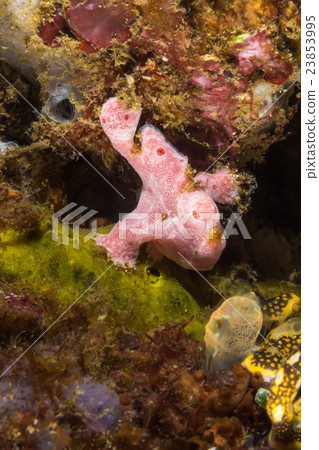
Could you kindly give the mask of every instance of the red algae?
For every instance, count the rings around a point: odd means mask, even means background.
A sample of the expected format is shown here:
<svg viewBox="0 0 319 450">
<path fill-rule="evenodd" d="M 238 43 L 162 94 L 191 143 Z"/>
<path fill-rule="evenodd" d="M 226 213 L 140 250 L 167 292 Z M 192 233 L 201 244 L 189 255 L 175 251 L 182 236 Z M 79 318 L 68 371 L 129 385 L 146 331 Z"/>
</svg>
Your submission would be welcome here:
<svg viewBox="0 0 319 450">
<path fill-rule="evenodd" d="M 69 25 L 76 35 L 82 40 L 93 45 L 96 49 L 109 47 L 113 38 L 119 42 L 123 42 L 129 38 L 130 34 L 129 26 L 135 17 L 130 8 L 126 6 L 124 2 L 114 2 L 107 0 L 71 0 L 71 5 L 66 10 L 66 17 Z M 82 45 L 82 50 L 85 50 Z"/>
</svg>

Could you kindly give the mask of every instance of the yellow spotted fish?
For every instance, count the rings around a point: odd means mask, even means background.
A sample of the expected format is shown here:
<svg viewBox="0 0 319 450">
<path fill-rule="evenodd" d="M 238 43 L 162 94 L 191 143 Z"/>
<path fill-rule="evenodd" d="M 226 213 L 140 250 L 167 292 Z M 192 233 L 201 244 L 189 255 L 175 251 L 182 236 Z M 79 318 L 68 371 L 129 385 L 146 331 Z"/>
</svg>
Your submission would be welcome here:
<svg viewBox="0 0 319 450">
<path fill-rule="evenodd" d="M 292 293 L 280 295 L 276 297 L 265 299 L 258 295 L 258 297 L 263 314 L 264 322 L 264 326 L 268 329 L 273 325 L 281 323 L 285 321 L 289 317 L 293 314 L 300 311 L 300 306 L 301 302 L 300 297 Z"/>
<path fill-rule="evenodd" d="M 242 363 L 251 373 L 258 372 L 262 374 L 264 381 L 269 382 L 275 377 L 280 368 L 291 355 L 300 350 L 301 342 L 301 320 L 298 318 L 292 318 L 275 328 L 269 332 L 260 348 L 255 352 L 249 355 Z"/>
<path fill-rule="evenodd" d="M 301 441 L 300 418 L 301 414 L 300 397 L 296 399 L 300 389 L 301 381 L 301 353 L 298 351 L 288 358 L 281 368 L 278 371 L 270 386 L 270 392 L 267 398 L 267 402 L 266 409 L 269 417 L 272 423 L 272 427 L 268 438 L 270 447 L 275 450 L 295 450 L 301 448 Z"/>
</svg>

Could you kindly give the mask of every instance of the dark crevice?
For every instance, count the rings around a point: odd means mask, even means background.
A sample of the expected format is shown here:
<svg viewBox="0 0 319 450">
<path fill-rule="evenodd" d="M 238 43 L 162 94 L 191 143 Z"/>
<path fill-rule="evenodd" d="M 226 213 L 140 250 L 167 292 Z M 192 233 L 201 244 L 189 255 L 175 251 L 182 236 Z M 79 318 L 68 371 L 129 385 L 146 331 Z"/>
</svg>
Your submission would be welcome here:
<svg viewBox="0 0 319 450">
<path fill-rule="evenodd" d="M 61 175 L 64 182 L 64 191 L 68 201 L 76 203 L 98 211 L 97 217 L 101 219 L 99 224 L 113 223 L 119 221 L 119 213 L 128 213 L 135 209 L 137 203 L 142 182 L 136 172 L 119 155 L 113 167 L 112 176 L 105 173 L 99 168 L 100 175 L 82 158 L 75 162 L 73 161 L 66 165 Z M 89 155 L 85 155 L 86 159 L 91 162 Z M 96 161 L 94 161 L 93 166 L 96 167 Z M 123 199 L 120 194 L 124 197 Z"/>
<path fill-rule="evenodd" d="M 300 242 L 301 220 L 300 136 L 300 109 L 288 127 L 286 139 L 270 146 L 266 153 L 264 162 L 256 165 L 251 164 L 248 168 L 255 176 L 258 186 L 252 197 L 252 202 L 249 212 L 243 216 L 243 220 L 253 239 L 245 240 L 240 236 L 233 236 L 228 241 L 220 262 L 225 264 L 247 262 L 256 270 L 260 278 L 273 277 L 279 279 L 287 279 L 294 270 L 300 271 Z"/>
</svg>

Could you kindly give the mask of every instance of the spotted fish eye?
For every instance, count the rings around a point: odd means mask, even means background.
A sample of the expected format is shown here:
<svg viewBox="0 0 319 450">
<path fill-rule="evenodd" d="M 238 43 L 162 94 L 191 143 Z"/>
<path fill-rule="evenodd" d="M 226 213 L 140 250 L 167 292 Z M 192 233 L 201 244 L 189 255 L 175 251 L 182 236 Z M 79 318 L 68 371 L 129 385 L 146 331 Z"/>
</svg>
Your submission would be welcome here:
<svg viewBox="0 0 319 450">
<path fill-rule="evenodd" d="M 200 217 L 200 215 L 198 211 L 194 210 L 192 214 L 195 219 L 199 219 Z"/>
<path fill-rule="evenodd" d="M 164 156 L 166 152 L 165 151 L 162 147 L 160 147 L 156 149 L 156 154 L 159 156 Z"/>
</svg>

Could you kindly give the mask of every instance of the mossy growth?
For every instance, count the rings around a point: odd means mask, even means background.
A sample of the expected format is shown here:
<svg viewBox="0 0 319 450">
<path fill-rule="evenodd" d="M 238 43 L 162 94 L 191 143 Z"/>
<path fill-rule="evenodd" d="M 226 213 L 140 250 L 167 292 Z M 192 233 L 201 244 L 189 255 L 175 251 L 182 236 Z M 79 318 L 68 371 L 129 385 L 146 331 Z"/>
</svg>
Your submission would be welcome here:
<svg viewBox="0 0 319 450">
<path fill-rule="evenodd" d="M 116 315 L 112 314 L 113 322 L 112 326 L 118 326 L 123 324 L 136 332 L 144 332 L 163 323 L 170 321 L 180 322 L 191 320 L 185 330 L 198 340 L 202 337 L 204 325 L 199 317 L 200 309 L 196 302 L 188 292 L 175 280 L 165 275 L 155 267 L 145 264 L 140 264 L 133 270 L 128 270 L 116 267 L 108 260 L 105 252 L 98 249 L 92 241 L 83 244 L 83 237 L 88 234 L 88 230 L 80 230 L 80 241 L 79 250 L 73 248 L 71 236 L 68 246 L 62 244 L 60 235 L 58 242 L 53 241 L 48 219 L 42 226 L 42 233 L 32 237 L 20 234 L 14 231 L 0 234 L 0 276 L 10 283 L 25 287 L 34 295 L 46 297 L 56 297 L 58 311 L 62 305 L 72 304 L 78 297 L 80 302 L 89 301 L 92 308 L 92 316 L 96 311 L 96 300 L 100 305 L 100 309 L 104 311 L 103 305 L 112 305 L 112 311 L 116 310 Z M 114 323 L 114 317 L 118 318 L 119 323 Z"/>
</svg>

